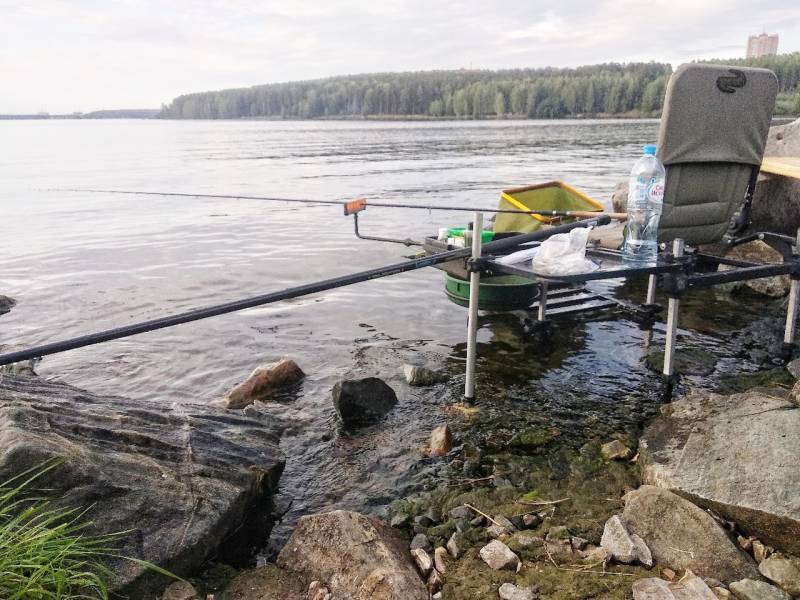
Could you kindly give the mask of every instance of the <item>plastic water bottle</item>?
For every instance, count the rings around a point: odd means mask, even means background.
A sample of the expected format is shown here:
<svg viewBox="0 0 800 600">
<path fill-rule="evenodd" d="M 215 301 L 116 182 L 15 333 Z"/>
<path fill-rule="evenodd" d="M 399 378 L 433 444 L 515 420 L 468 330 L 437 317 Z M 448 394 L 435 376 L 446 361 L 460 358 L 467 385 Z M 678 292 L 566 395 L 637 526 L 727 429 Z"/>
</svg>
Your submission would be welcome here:
<svg viewBox="0 0 800 600">
<path fill-rule="evenodd" d="M 627 210 L 627 220 L 623 256 L 625 262 L 639 265 L 656 262 L 658 247 L 658 226 L 663 207 L 663 201 L 666 175 L 664 167 L 655 155 L 656 145 L 645 145 L 643 155 L 635 164 L 630 174 Z"/>
</svg>

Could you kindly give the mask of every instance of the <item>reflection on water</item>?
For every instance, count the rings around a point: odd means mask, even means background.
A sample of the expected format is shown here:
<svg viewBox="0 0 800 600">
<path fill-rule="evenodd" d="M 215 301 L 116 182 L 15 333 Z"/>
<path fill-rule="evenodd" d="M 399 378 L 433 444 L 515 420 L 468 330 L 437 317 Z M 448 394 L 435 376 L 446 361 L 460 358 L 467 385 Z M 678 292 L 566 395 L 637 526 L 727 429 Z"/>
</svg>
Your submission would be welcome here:
<svg viewBox="0 0 800 600">
<path fill-rule="evenodd" d="M 514 121 L 457 123 L 62 121 L 0 122 L 0 293 L 15 297 L 20 304 L 0 319 L 0 348 L 14 349 L 218 302 L 275 290 L 396 261 L 406 248 L 354 239 L 351 222 L 336 207 L 287 205 L 255 201 L 54 192 L 52 188 L 106 188 L 339 199 L 365 196 L 373 200 L 493 206 L 501 188 L 561 178 L 606 202 L 639 154 L 642 143 L 654 141 L 657 125 L 654 121 Z M 479 415 L 469 422 L 443 409 L 460 397 L 465 350 L 466 311 L 446 301 L 441 272 L 427 269 L 46 358 L 39 372 L 102 393 L 124 394 L 159 403 L 206 402 L 218 397 L 262 363 L 292 356 L 308 375 L 296 396 L 283 399 L 299 423 L 282 442 L 288 458 L 280 501 L 288 512 L 274 535 L 279 543 L 300 514 L 335 506 L 379 511 L 395 497 L 441 484 L 446 462 L 425 458 L 421 450 L 432 427 L 448 421 L 463 437 L 480 430 L 486 439 L 536 424 L 558 427 L 564 444 L 635 427 L 657 408 L 659 377 L 642 365 L 644 331 L 628 318 L 580 320 L 560 326 L 549 341 L 530 338 L 514 315 L 484 315 L 479 333 Z M 752 368 L 769 357 L 759 335 L 740 331 L 756 315 L 778 313 L 776 304 L 737 303 L 706 294 L 689 296 L 680 334 L 681 346 L 713 352 L 710 375 L 690 378 L 689 385 L 711 385 L 719 372 Z M 338 431 L 330 396 L 331 386 L 343 375 L 378 375 L 398 391 L 399 405 L 385 421 L 348 438 Z M 393 211 L 372 207 L 362 214 L 364 230 L 374 235 L 420 237 L 444 226 L 463 225 L 468 216 L 434 211 Z M 430 389 L 408 388 L 401 377 L 401 365 L 408 361 L 429 363 L 453 374 L 449 383 Z M 635 299 L 644 297 L 643 284 L 631 284 L 616 292 Z M 660 345 L 662 328 L 656 327 L 653 344 Z M 619 282 L 598 284 L 613 293 Z"/>
</svg>

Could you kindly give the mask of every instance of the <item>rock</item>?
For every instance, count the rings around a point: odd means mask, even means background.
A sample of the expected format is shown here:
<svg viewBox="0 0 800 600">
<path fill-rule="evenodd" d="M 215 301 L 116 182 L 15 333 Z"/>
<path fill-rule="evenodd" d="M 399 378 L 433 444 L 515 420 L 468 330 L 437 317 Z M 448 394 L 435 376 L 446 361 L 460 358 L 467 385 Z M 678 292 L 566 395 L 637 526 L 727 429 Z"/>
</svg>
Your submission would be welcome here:
<svg viewBox="0 0 800 600">
<path fill-rule="evenodd" d="M 162 595 L 160 600 L 194 600 L 199 595 L 193 585 L 187 581 L 175 581 L 166 587 Z"/>
<path fill-rule="evenodd" d="M 127 531 L 115 548 L 115 554 L 148 561 L 185 576 L 200 567 L 210 555 L 238 561 L 235 551 L 262 543 L 270 524 L 271 497 L 285 462 L 278 445 L 279 435 L 271 423 L 208 405 L 143 402 L 115 396 L 102 396 L 67 385 L 35 378 L 1 374 L 0 387 L 0 482 L 56 458 L 65 462 L 35 481 L 37 488 L 52 490 L 53 507 L 91 508 L 86 518 L 94 523 L 84 533 L 97 534 Z M 106 566 L 116 575 L 110 584 L 114 592 L 136 598 L 155 597 L 169 581 L 134 562 L 110 557 Z M 230 537 L 231 545 L 222 545 Z"/>
<path fill-rule="evenodd" d="M 409 364 L 405 364 L 403 367 L 404 376 L 408 384 L 412 386 L 429 386 L 449 380 L 446 374 L 435 371 L 428 368 Z"/>
<path fill-rule="evenodd" d="M 462 549 L 459 543 L 457 535 L 459 534 L 453 533 L 446 544 L 446 548 L 451 556 L 455 559 L 459 558 L 462 552 Z"/>
<path fill-rule="evenodd" d="M 650 551 L 640 536 L 629 534 L 625 525 L 618 515 L 614 515 L 606 522 L 601 540 L 601 547 L 607 551 L 616 561 L 626 564 L 638 561 L 647 566 L 652 566 L 652 559 Z"/>
<path fill-rule="evenodd" d="M 589 546 L 581 554 L 586 562 L 594 564 L 599 563 L 608 563 L 612 558 L 612 554 L 602 547 L 593 546 Z"/>
<path fill-rule="evenodd" d="M 774 298 L 779 298 L 788 294 L 791 281 L 789 275 L 780 275 L 771 277 L 724 284 L 716 287 L 730 291 L 746 287 L 758 294 Z M 783 263 L 783 258 L 782 254 L 761 240 L 757 240 L 739 245 L 726 252 L 725 258 L 757 263 Z M 729 265 L 720 264 L 718 268 L 720 272 L 736 268 Z"/>
<path fill-rule="evenodd" d="M 546 540 L 527 531 L 515 533 L 512 539 L 514 543 L 521 547 L 543 546 Z"/>
<path fill-rule="evenodd" d="M 749 551 L 752 547 L 753 538 L 746 538 L 740 535 L 737 538 L 737 542 L 740 547 L 744 550 Z"/>
<path fill-rule="evenodd" d="M 16 301 L 8 296 L 0 295 L 0 315 L 4 314 L 10 311 L 16 303 Z"/>
<path fill-rule="evenodd" d="M 337 383 L 333 389 L 333 402 L 338 415 L 345 427 L 356 427 L 374 422 L 386 415 L 397 403 L 397 397 L 393 389 L 379 378 L 370 377 L 365 379 L 355 380 L 345 380 Z"/>
<path fill-rule="evenodd" d="M 545 539 L 547 551 L 553 554 L 572 554 L 571 536 L 566 526 L 556 526 L 549 529 Z"/>
<path fill-rule="evenodd" d="M 583 538 L 574 536 L 570 538 L 570 541 L 573 551 L 582 551 L 588 545 L 588 540 Z"/>
<path fill-rule="evenodd" d="M 421 549 L 426 551 L 430 551 L 433 549 L 431 544 L 428 538 L 425 534 L 422 533 L 415 535 L 410 544 L 410 550 Z"/>
<path fill-rule="evenodd" d="M 487 532 L 490 536 L 495 538 L 504 535 L 512 534 L 516 529 L 509 519 L 502 515 L 494 515 L 492 523 L 487 529 Z"/>
<path fill-rule="evenodd" d="M 414 525 L 424 529 L 426 529 L 434 525 L 434 521 L 429 515 L 423 514 L 424 515 L 419 515 L 414 518 Z"/>
<path fill-rule="evenodd" d="M 323 599 L 330 594 L 328 588 L 324 586 L 321 582 L 317 581 L 313 581 L 309 584 L 307 596 L 309 600 L 319 600 L 320 596 Z"/>
<path fill-rule="evenodd" d="M 630 448 L 628 448 L 621 440 L 613 440 L 613 441 L 606 443 L 601 446 L 601 453 L 604 458 L 608 460 L 625 460 L 631 457 L 632 453 Z"/>
<path fill-rule="evenodd" d="M 452 450 L 453 443 L 451 431 L 448 425 L 443 425 L 435 428 L 433 430 L 430 437 L 429 454 L 432 457 L 439 456 L 443 456 Z"/>
<path fill-rule="evenodd" d="M 317 591 L 313 597 L 306 589 L 303 581 L 293 573 L 269 563 L 266 565 L 242 572 L 231 581 L 220 596 L 218 600 L 304 600 L 308 598 L 315 600 L 319 596 Z"/>
<path fill-rule="evenodd" d="M 450 518 L 455 519 L 471 519 L 473 516 L 473 511 L 468 506 L 462 505 L 454 508 L 450 510 L 448 514 Z"/>
<path fill-rule="evenodd" d="M 428 594 L 408 554 L 407 544 L 396 531 L 381 521 L 353 512 L 340 510 L 301 517 L 292 535 L 278 556 L 277 565 L 296 572 L 307 580 L 325 581 L 332 595 L 338 599 L 367 600 L 427 600 Z"/>
<path fill-rule="evenodd" d="M 479 551 L 480 556 L 488 566 L 494 570 L 501 570 L 505 569 L 517 571 L 521 564 L 518 556 L 508 548 L 505 544 L 498 540 L 493 540 Z"/>
<path fill-rule="evenodd" d="M 703 580 L 691 573 L 687 573 L 680 581 L 669 583 L 659 578 L 642 579 L 633 583 L 632 590 L 634 600 L 717 600 L 716 596 Z"/>
<path fill-rule="evenodd" d="M 534 600 L 534 594 L 532 589 L 520 587 L 510 583 L 503 583 L 498 590 L 498 595 L 501 600 Z"/>
<path fill-rule="evenodd" d="M 667 567 L 665 567 L 661 569 L 661 577 L 668 581 L 672 581 L 675 579 L 676 575 L 675 571 Z"/>
<path fill-rule="evenodd" d="M 0 374 L 16 375 L 28 377 L 35 377 L 38 375 L 35 371 L 35 360 L 30 360 L 28 361 L 19 362 L 6 365 L 0 366 Z"/>
<path fill-rule="evenodd" d="M 434 567 L 433 561 L 428 553 L 423 548 L 414 548 L 410 551 L 413 559 L 418 569 L 424 578 L 430 574 Z"/>
<path fill-rule="evenodd" d="M 640 463 L 643 482 L 671 490 L 733 522 L 747 535 L 756 536 L 763 542 L 788 553 L 800 554 L 800 463 L 797 459 L 797 449 L 800 445 L 800 410 L 779 390 L 754 389 L 744 393 L 727 396 L 697 391 L 678 401 L 662 406 L 661 413 L 645 431 L 640 442 Z"/>
<path fill-rule="evenodd" d="M 527 514 L 523 516 L 523 523 L 525 527 L 530 529 L 538 526 L 542 521 L 541 517 L 537 514 Z"/>
<path fill-rule="evenodd" d="M 525 525 L 524 520 L 521 515 L 514 515 L 508 519 L 516 530 L 520 530 L 527 529 Z"/>
<path fill-rule="evenodd" d="M 475 527 L 480 527 L 484 525 L 486 520 L 485 519 L 482 515 L 479 515 L 474 518 L 470 520 L 470 526 Z"/>
<path fill-rule="evenodd" d="M 446 561 L 448 554 L 447 550 L 443 547 L 439 546 L 434 551 L 434 566 L 436 570 L 440 573 L 444 574 L 446 571 Z"/>
<path fill-rule="evenodd" d="M 434 569 L 429 576 L 427 582 L 427 586 L 429 594 L 433 595 L 441 590 L 443 586 L 443 582 L 440 574 Z"/>
<path fill-rule="evenodd" d="M 753 557 L 757 563 L 761 563 L 763 561 L 771 555 L 773 550 L 769 547 L 764 545 L 760 540 L 753 540 L 752 545 L 752 549 Z"/>
<path fill-rule="evenodd" d="M 793 387 L 789 394 L 788 399 L 790 402 L 796 406 L 800 406 L 800 380 Z"/>
<path fill-rule="evenodd" d="M 727 589 L 723 587 L 712 587 L 712 591 L 718 600 L 730 600 L 732 596 L 731 592 Z"/>
<path fill-rule="evenodd" d="M 785 177 L 770 175 L 761 175 L 756 187 L 753 202 L 753 223 L 748 231 L 773 231 L 794 236 L 800 224 L 800 181 Z M 765 156 L 800 156 L 800 119 L 788 124 L 772 127 L 769 133 L 765 152 Z"/>
<path fill-rule="evenodd" d="M 612 200 L 611 200 L 613 208 L 615 212 L 627 212 L 627 204 L 629 188 L 629 183 L 626 181 L 617 184 L 613 193 Z"/>
<path fill-rule="evenodd" d="M 390 522 L 390 526 L 396 528 L 403 528 L 408 526 L 411 522 L 411 517 L 407 514 L 397 514 L 392 517 Z"/>
<path fill-rule="evenodd" d="M 790 595 L 776 587 L 765 582 L 749 579 L 744 579 L 730 584 L 730 590 L 737 599 L 742 600 L 790 600 Z"/>
<path fill-rule="evenodd" d="M 546 445 L 556 438 L 559 434 L 553 429 L 535 428 L 521 431 L 516 433 L 508 443 L 512 448 L 530 451 Z"/>
<path fill-rule="evenodd" d="M 629 531 L 641 537 L 646 543 L 656 562 L 676 570 L 689 570 L 702 577 L 715 577 L 726 582 L 757 574 L 755 565 L 744 553 L 740 552 L 725 532 L 709 514 L 683 498 L 666 490 L 650 486 L 644 486 L 627 494 L 623 520 Z"/>
<path fill-rule="evenodd" d="M 306 375 L 292 359 L 284 358 L 278 362 L 272 363 L 256 368 L 246 380 L 227 393 L 223 400 L 225 407 L 231 409 L 243 408 L 257 401 L 265 401 L 274 395 L 276 391 L 302 380 Z"/>
<path fill-rule="evenodd" d="M 796 596 L 800 595 L 800 559 L 792 559 L 775 556 L 771 556 L 760 563 L 758 569 L 763 576 L 775 583 L 792 596 Z"/>
<path fill-rule="evenodd" d="M 431 596 L 432 600 L 443 600 L 442 592 L 438 592 L 435 594 L 432 595 L 434 596 Z"/>
<path fill-rule="evenodd" d="M 786 368 L 792 376 L 796 379 L 800 379 L 800 357 L 787 363 Z"/>
</svg>

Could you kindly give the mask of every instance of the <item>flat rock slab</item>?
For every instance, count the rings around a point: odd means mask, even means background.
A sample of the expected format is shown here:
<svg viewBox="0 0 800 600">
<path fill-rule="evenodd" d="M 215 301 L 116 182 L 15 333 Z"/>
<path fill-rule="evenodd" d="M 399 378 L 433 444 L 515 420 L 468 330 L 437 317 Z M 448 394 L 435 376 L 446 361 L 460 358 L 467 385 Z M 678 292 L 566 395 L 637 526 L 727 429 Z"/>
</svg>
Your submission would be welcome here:
<svg viewBox="0 0 800 600">
<path fill-rule="evenodd" d="M 707 512 L 685 499 L 667 490 L 651 486 L 643 486 L 625 496 L 626 504 L 622 517 L 628 530 L 644 539 L 657 563 L 680 571 L 689 570 L 702 577 L 712 577 L 727 583 L 747 577 L 758 577 L 756 566 L 752 559 L 738 548 L 727 534 Z"/>
<path fill-rule="evenodd" d="M 632 587 L 633 600 L 718 600 L 714 593 L 703 580 L 694 575 L 688 575 L 679 581 L 671 583 L 659 578 L 642 579 L 635 582 Z"/>
<path fill-rule="evenodd" d="M 694 392 L 684 399 L 662 407 L 661 415 L 646 429 L 640 442 L 640 460 L 643 482 L 674 491 L 702 507 L 711 509 L 769 545 L 795 554 L 800 552 L 800 461 L 796 452 L 800 445 L 800 407 L 789 401 L 786 394 L 778 390 L 755 389 L 745 393 L 726 396 L 705 392 Z"/>
<path fill-rule="evenodd" d="M 353 512 L 340 510 L 301 517 L 295 530 L 278 557 L 277 563 L 280 567 L 297 572 L 304 579 L 324 581 L 336 600 L 428 600 L 428 593 L 425 585 L 412 564 L 407 542 L 393 529 L 379 520 Z"/>
<path fill-rule="evenodd" d="M 735 582 L 730 585 L 730 590 L 738 600 L 790 600 L 790 596 L 784 591 L 774 586 L 762 581 L 758 581 L 750 579 L 746 579 L 741 581 Z"/>
<path fill-rule="evenodd" d="M 267 534 L 270 497 L 285 463 L 278 446 L 278 436 L 268 423 L 218 408 L 202 405 L 138 402 L 123 397 L 101 396 L 67 385 L 32 377 L 0 375 L 0 482 L 55 457 L 65 461 L 36 482 L 39 487 L 52 489 L 55 506 L 91 508 L 86 517 L 94 522 L 92 533 L 132 532 L 120 540 L 119 554 L 153 562 L 183 576 L 197 568 L 239 529 L 262 538 Z M 116 576 L 111 587 L 136 599 L 161 590 L 168 581 L 127 560 L 111 560 L 108 566 Z"/>
</svg>

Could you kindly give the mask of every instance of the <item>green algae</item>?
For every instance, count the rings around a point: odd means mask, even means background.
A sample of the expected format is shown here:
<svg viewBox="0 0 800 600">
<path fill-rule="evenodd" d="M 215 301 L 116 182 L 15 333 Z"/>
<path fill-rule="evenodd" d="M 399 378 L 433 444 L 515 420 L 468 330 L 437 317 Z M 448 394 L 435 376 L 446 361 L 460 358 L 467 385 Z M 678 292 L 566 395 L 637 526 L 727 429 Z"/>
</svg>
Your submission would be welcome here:
<svg viewBox="0 0 800 600">
<path fill-rule="evenodd" d="M 720 393 L 725 394 L 741 393 L 754 388 L 765 387 L 776 387 L 789 389 L 797 382 L 785 367 L 777 367 L 770 369 L 762 370 L 750 373 L 743 373 L 728 375 L 721 377 L 716 390 Z"/>
</svg>

